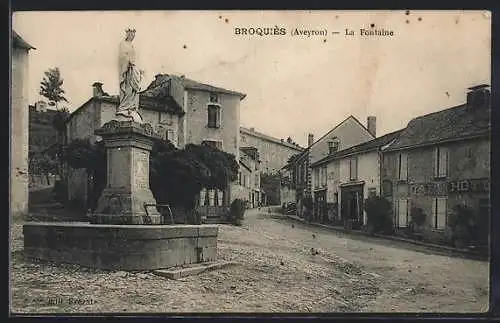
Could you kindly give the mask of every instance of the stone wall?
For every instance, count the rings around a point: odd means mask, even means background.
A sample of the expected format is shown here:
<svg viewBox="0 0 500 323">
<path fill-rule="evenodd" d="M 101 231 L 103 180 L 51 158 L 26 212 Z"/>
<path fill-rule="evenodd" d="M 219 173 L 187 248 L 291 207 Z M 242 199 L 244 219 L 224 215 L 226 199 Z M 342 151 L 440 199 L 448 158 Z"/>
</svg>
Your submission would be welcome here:
<svg viewBox="0 0 500 323">
<path fill-rule="evenodd" d="M 203 225 L 170 225 L 166 226 L 148 225 L 97 225 L 78 223 L 27 223 L 23 226 L 24 244 L 24 251 L 27 258 L 38 259 L 60 263 L 71 263 L 94 268 L 117 270 L 150 270 L 166 268 L 188 264 L 214 261 L 217 257 L 217 238 L 218 230 L 217 226 Z"/>
</svg>

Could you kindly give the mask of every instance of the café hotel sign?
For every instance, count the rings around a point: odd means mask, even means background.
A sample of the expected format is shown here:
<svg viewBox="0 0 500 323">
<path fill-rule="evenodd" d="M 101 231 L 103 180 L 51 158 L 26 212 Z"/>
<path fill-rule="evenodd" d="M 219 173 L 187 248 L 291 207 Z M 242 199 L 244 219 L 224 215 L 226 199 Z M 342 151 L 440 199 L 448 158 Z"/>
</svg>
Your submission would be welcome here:
<svg viewBox="0 0 500 323">
<path fill-rule="evenodd" d="M 415 184 L 410 184 L 410 193 L 414 195 L 434 196 L 439 195 L 457 194 L 472 193 L 488 193 L 490 189 L 490 180 L 486 178 L 487 179 L 479 179 L 459 180 L 444 182 L 421 183 Z"/>
</svg>

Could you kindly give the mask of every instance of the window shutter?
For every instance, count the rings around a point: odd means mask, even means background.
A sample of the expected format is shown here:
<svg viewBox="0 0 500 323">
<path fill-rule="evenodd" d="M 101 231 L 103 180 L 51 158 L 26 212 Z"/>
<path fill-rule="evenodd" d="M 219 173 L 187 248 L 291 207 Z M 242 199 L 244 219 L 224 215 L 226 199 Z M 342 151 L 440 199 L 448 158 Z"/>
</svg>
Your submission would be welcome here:
<svg viewBox="0 0 500 323">
<path fill-rule="evenodd" d="M 432 222 L 432 227 L 435 228 L 437 227 L 436 220 L 437 222 L 437 216 L 436 212 L 437 206 L 437 199 L 433 197 L 432 202 L 431 216 Z"/>
<path fill-rule="evenodd" d="M 217 190 L 218 204 L 218 206 L 222 206 L 223 204 L 223 191 L 221 190 Z"/>
<path fill-rule="evenodd" d="M 408 204 L 406 199 L 402 199 L 400 200 L 399 201 L 398 211 L 399 222 L 399 227 L 404 228 L 402 227 L 406 227 L 407 223 L 406 220 L 407 218 Z"/>
<path fill-rule="evenodd" d="M 447 199 L 445 198 L 438 198 L 437 201 L 437 228 L 440 229 L 444 229 L 446 225 L 447 204 Z"/>
<path fill-rule="evenodd" d="M 400 200 L 397 200 L 395 204 L 395 213 L 394 211 L 395 216 L 396 224 L 395 222 L 396 227 L 400 228 L 399 227 L 399 208 Z"/>
<path fill-rule="evenodd" d="M 434 151 L 434 156 L 433 160 L 434 166 L 434 176 L 437 177 L 439 176 L 439 147 L 436 147 Z"/>
<path fill-rule="evenodd" d="M 411 200 L 409 199 L 407 199 L 406 216 L 406 222 L 408 225 L 409 221 L 410 214 L 411 208 Z"/>
<path fill-rule="evenodd" d="M 217 127 L 221 127 L 222 125 L 222 111 L 221 107 L 217 107 Z"/>
</svg>

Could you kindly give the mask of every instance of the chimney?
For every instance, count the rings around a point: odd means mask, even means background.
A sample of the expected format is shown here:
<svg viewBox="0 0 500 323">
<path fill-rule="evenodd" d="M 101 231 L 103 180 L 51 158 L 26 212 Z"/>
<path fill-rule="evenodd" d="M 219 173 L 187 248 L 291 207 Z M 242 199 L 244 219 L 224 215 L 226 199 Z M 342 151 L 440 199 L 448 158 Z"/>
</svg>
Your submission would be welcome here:
<svg viewBox="0 0 500 323">
<path fill-rule="evenodd" d="M 483 84 L 469 88 L 468 87 L 467 98 L 467 106 L 469 109 L 473 109 L 490 108 L 490 98 L 491 94 L 488 85 Z"/>
<path fill-rule="evenodd" d="M 255 128 L 253 126 L 252 128 L 251 126 L 250 131 L 255 132 Z"/>
<path fill-rule="evenodd" d="M 312 146 L 312 145 L 314 142 L 314 135 L 312 134 L 308 134 L 308 147 Z"/>
<path fill-rule="evenodd" d="M 376 137 L 376 117 L 374 116 L 368 116 L 367 119 L 367 128 L 369 133 Z"/>
<path fill-rule="evenodd" d="M 93 97 L 98 97 L 103 95 L 104 93 L 102 87 L 103 84 L 99 82 L 95 82 L 92 86 L 93 88 Z"/>
</svg>

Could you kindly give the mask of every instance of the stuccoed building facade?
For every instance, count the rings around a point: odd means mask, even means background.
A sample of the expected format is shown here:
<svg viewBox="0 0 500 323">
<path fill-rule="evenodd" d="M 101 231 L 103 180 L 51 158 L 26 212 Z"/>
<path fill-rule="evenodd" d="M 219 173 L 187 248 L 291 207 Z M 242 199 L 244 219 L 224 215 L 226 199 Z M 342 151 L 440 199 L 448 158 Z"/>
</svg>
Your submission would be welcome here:
<svg viewBox="0 0 500 323">
<path fill-rule="evenodd" d="M 465 204 L 473 209 L 479 227 L 477 233 L 479 239 L 488 237 L 488 222 L 490 211 L 490 163 L 491 143 L 490 92 L 487 86 L 480 86 L 469 89 L 466 103 L 461 105 L 412 119 L 396 141 L 385 150 L 382 173 L 382 194 L 392 202 L 393 206 L 395 227 L 400 230 L 406 228 L 411 220 L 412 209 L 421 209 L 425 215 L 425 237 L 434 240 L 441 240 L 446 238 L 448 219 L 456 205 Z"/>
<path fill-rule="evenodd" d="M 239 143 L 240 101 L 245 98 L 244 94 L 201 83 L 179 76 L 164 74 L 158 74 L 146 90 L 141 92 L 139 101 L 141 116 L 146 123 L 150 123 L 157 132 L 164 138 L 170 141 L 178 148 L 183 148 L 187 143 L 211 145 L 232 154 L 239 160 Z M 89 139 L 93 142 L 101 139 L 93 133 L 98 128 L 113 119 L 119 100 L 118 96 L 111 96 L 104 92 L 101 83 L 94 83 L 93 88 L 93 97 L 72 113 L 68 120 L 66 127 L 68 142 L 77 139 Z M 75 170 L 68 167 L 68 195 L 70 200 L 78 200 L 79 204 L 87 205 L 88 198 L 91 193 L 91 180 L 84 170 Z M 232 187 L 239 184 L 235 182 L 222 194 L 221 204 L 228 205 L 232 199 L 231 194 Z"/>
<path fill-rule="evenodd" d="M 10 115 L 11 119 L 10 130 L 10 181 L 9 190 L 10 212 L 13 216 L 21 216 L 28 213 L 28 199 L 29 195 L 28 188 L 29 183 L 28 174 L 29 126 L 29 119 L 28 98 L 29 90 L 28 86 L 29 80 L 29 51 L 34 48 L 23 39 L 13 30 L 11 36 L 12 55 L 11 78 L 11 106 Z"/>
<path fill-rule="evenodd" d="M 260 163 L 259 154 L 256 148 L 252 147 L 242 147 L 240 150 L 238 181 L 239 185 L 234 187 L 233 196 L 235 198 L 239 198 L 247 202 L 247 207 L 251 208 L 258 207 L 261 202 L 260 175 Z"/>
<path fill-rule="evenodd" d="M 397 131 L 340 151 L 332 151 L 330 155 L 311 165 L 313 176 L 312 181 L 314 204 L 314 219 L 326 223 L 341 224 L 356 227 L 367 225 L 366 213 L 363 207 L 365 200 L 370 197 L 380 195 L 381 178 L 380 174 L 382 154 L 381 150 L 392 143 L 402 131 Z"/>
<path fill-rule="evenodd" d="M 353 116 L 348 117 L 318 140 L 314 142 L 314 136 L 310 133 L 308 139 L 308 148 L 293 159 L 288 167 L 291 171 L 294 177 L 293 186 L 296 195 L 295 200 L 297 208 L 297 215 L 304 216 L 303 200 L 307 197 L 312 198 L 313 196 L 311 163 L 312 164 L 326 157 L 334 151 L 346 149 L 355 145 L 374 139 L 376 132 L 376 121 L 375 117 L 368 117 L 368 123 L 367 128 L 362 124 Z"/>
<path fill-rule="evenodd" d="M 292 141 L 289 137 L 288 140 L 278 139 L 268 135 L 258 132 L 253 128 L 240 127 L 240 138 L 242 147 L 254 147 L 258 150 L 261 162 L 262 172 L 269 173 L 275 173 L 281 169 L 285 165 L 286 165 L 290 157 L 304 151 L 304 148 L 292 142 Z"/>
</svg>

